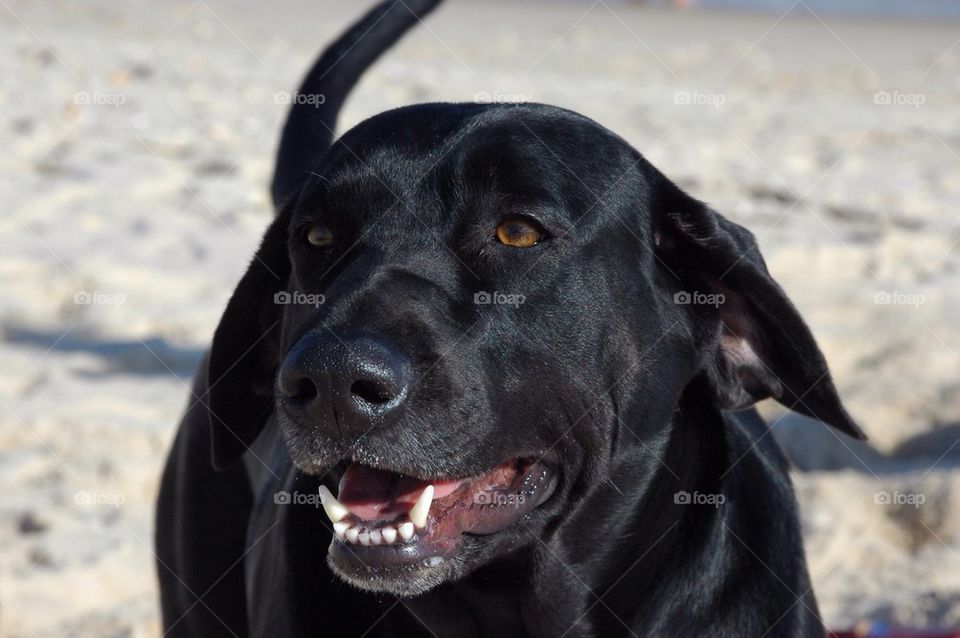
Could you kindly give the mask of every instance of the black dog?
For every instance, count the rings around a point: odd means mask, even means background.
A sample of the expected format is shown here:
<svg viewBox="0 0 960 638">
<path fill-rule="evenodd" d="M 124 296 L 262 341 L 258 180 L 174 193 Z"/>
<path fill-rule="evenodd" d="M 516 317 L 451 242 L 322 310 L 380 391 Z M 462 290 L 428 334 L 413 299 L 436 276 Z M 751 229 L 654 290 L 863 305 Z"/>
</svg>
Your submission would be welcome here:
<svg viewBox="0 0 960 638">
<path fill-rule="evenodd" d="M 380 114 L 330 144 L 337 110 L 362 71 L 437 2 L 388 1 L 377 7 L 321 56 L 299 91 L 326 99 L 296 99 L 283 134 L 273 186 L 278 214 L 223 315 L 166 468 L 159 499 L 157 545 L 165 627 L 171 636 L 769 636 L 824 636 L 806 568 L 787 465 L 751 404 L 768 396 L 857 438 L 863 435 L 841 406 L 824 361 L 805 323 L 767 271 L 752 235 L 681 191 L 620 138 L 577 113 L 538 104 L 423 104 Z"/>
</svg>

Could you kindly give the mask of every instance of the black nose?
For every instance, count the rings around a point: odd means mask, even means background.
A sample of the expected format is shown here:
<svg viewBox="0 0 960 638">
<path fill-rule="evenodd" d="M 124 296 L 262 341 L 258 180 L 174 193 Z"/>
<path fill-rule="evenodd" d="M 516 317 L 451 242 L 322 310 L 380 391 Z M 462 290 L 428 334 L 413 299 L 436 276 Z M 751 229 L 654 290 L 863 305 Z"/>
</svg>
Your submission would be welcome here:
<svg viewBox="0 0 960 638">
<path fill-rule="evenodd" d="M 412 368 L 406 356 L 390 345 L 366 335 L 339 336 L 310 333 L 300 339 L 287 355 L 279 375 L 279 383 L 287 411 L 303 425 L 321 425 L 333 419 L 342 430 L 365 430 L 375 424 L 377 420 L 398 409 L 406 399 L 412 380 Z"/>
</svg>

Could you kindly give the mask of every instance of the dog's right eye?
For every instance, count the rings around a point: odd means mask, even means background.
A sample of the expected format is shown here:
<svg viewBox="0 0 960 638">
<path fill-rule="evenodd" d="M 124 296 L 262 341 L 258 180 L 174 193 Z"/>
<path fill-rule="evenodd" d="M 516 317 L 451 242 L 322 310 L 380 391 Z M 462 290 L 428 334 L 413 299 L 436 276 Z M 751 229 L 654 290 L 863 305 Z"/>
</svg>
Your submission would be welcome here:
<svg viewBox="0 0 960 638">
<path fill-rule="evenodd" d="M 307 240 L 311 245 L 321 247 L 329 247 L 334 241 L 333 235 L 329 228 L 322 224 L 316 223 L 310 225 L 306 228 L 305 235 Z"/>
</svg>

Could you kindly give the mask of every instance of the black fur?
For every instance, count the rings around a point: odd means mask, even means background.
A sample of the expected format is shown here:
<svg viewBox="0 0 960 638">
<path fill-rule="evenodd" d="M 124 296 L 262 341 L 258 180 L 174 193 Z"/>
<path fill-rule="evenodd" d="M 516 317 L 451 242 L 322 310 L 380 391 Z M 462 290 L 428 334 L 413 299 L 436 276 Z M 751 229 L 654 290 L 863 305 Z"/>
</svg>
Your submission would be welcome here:
<svg viewBox="0 0 960 638">
<path fill-rule="evenodd" d="M 164 621 L 169 636 L 791 636 L 824 636 L 803 556 L 796 506 L 784 459 L 751 405 L 766 396 L 860 438 L 862 434 L 844 410 L 810 331 L 766 269 L 752 235 L 678 189 L 623 140 L 582 115 L 540 104 L 424 104 L 391 111 L 365 121 L 328 148 L 337 110 L 362 70 L 435 3 L 384 2 L 323 54 L 299 92 L 326 94 L 326 110 L 294 107 L 284 131 L 272 190 L 279 212 L 224 313 L 164 474 L 158 510 L 157 543 Z M 276 504 L 278 491 L 315 494 L 330 467 L 343 458 L 423 477 L 474 475 L 519 456 L 537 456 L 557 471 L 558 485 L 551 497 L 512 527 L 488 536 L 467 536 L 455 559 L 401 578 L 373 573 L 363 592 L 346 583 L 328 567 L 329 523 L 317 506 Z M 322 368 L 361 341 L 366 352 L 396 352 L 413 375 L 401 407 L 371 415 L 315 414 L 308 423 L 289 403 L 279 371 L 299 356 Z M 497 244 L 493 229 L 505 215 L 527 215 L 545 228 L 546 240 L 524 250 Z M 321 221 L 335 232 L 334 247 L 321 250 L 305 241 L 304 228 Z M 518 307 L 475 304 L 474 295 L 483 291 L 524 295 Z M 322 306 L 274 304 L 280 290 L 325 296 Z M 723 295 L 723 303 L 677 303 L 684 294 Z M 684 505 L 682 494 L 699 495 L 712 502 Z"/>
</svg>

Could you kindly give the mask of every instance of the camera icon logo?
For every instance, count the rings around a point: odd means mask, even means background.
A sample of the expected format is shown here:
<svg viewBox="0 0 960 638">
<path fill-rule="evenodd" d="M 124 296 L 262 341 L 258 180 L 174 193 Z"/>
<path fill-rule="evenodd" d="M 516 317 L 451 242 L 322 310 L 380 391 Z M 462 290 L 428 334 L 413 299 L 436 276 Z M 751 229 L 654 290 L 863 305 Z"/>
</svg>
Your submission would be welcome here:
<svg viewBox="0 0 960 638">
<path fill-rule="evenodd" d="M 274 294 L 274 303 L 278 305 L 289 305 L 292 301 L 292 296 L 289 292 L 285 291 L 280 291 Z"/>
<path fill-rule="evenodd" d="M 291 494 L 286 491 L 279 491 L 274 494 L 274 503 L 278 505 L 287 505 L 291 503 Z"/>
<path fill-rule="evenodd" d="M 480 291 L 474 294 L 474 303 L 480 305 L 486 305 L 492 303 L 492 297 L 491 293 L 484 291 Z"/>
<path fill-rule="evenodd" d="M 690 293 L 686 291 L 681 291 L 674 294 L 674 303 L 680 305 L 689 305 L 692 300 Z"/>
</svg>

